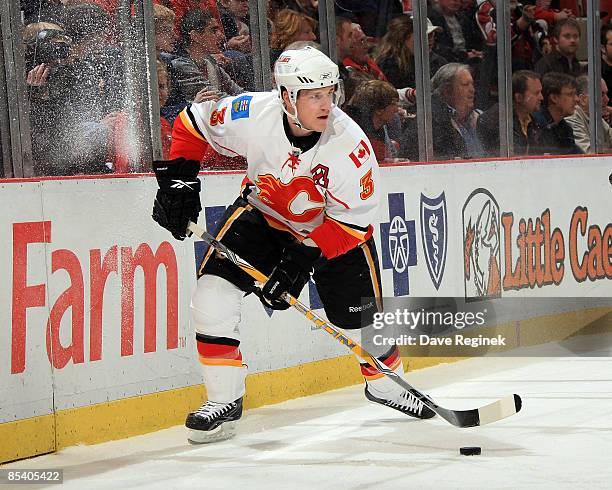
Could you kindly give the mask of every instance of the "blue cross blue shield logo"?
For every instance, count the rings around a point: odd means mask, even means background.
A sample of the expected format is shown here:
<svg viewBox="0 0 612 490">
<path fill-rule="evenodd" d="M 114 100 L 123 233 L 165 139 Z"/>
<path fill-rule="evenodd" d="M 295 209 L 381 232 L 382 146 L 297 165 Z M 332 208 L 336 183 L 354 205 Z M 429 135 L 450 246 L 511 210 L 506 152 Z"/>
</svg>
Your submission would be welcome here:
<svg viewBox="0 0 612 490">
<path fill-rule="evenodd" d="M 432 199 L 421 194 L 420 205 L 420 217 L 422 242 L 427 265 L 429 273 L 436 290 L 438 291 L 443 277 L 447 252 L 448 229 L 447 210 L 444 192 L 437 197 Z"/>
<path fill-rule="evenodd" d="M 389 215 L 389 222 L 380 224 L 381 242 L 381 253 L 383 269 L 393 269 L 393 282 L 394 296 L 404 296 L 409 294 L 409 267 L 417 265 L 415 221 L 405 219 L 404 193 L 392 193 L 388 195 Z"/>
</svg>

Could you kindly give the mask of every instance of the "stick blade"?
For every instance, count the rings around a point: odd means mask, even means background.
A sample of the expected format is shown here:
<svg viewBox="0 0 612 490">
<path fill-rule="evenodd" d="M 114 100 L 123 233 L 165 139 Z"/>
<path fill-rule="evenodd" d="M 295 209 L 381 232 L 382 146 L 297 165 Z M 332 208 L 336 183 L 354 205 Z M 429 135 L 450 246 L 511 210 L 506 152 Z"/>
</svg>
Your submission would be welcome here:
<svg viewBox="0 0 612 490">
<path fill-rule="evenodd" d="M 513 394 L 478 409 L 479 421 L 479 425 L 484 425 L 504 419 L 517 413 L 522 409 L 522 401 L 519 395 Z"/>
</svg>

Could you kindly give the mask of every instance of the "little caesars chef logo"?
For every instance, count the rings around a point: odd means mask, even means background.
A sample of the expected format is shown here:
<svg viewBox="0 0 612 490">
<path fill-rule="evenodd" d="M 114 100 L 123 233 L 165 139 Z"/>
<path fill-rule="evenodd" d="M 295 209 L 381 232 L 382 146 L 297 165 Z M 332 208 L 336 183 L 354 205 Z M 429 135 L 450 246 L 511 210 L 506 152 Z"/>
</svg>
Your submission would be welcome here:
<svg viewBox="0 0 612 490">
<path fill-rule="evenodd" d="M 476 189 L 468 198 L 463 208 L 463 241 L 465 298 L 489 298 L 501 296 L 500 217 L 499 205 L 491 193 L 485 189 Z"/>
</svg>

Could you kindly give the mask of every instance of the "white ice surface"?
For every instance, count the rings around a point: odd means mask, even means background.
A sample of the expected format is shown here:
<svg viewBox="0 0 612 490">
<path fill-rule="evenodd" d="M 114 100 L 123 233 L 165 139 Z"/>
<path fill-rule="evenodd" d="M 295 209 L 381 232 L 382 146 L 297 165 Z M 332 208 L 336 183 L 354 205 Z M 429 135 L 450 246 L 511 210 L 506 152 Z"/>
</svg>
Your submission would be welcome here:
<svg viewBox="0 0 612 490">
<path fill-rule="evenodd" d="M 491 425 L 465 429 L 455 428 L 438 417 L 427 422 L 411 419 L 396 411 L 367 402 L 360 385 L 245 412 L 236 438 L 216 444 L 196 446 L 187 444 L 185 428 L 179 426 L 138 437 L 96 445 L 68 448 L 57 453 L 10 464 L 3 468 L 64 468 L 63 486 L 20 486 L 15 488 L 98 489 L 231 489 L 235 490 L 318 489 L 507 488 L 612 488 L 612 357 L 519 358 L 506 357 L 473 359 L 417 371 L 408 375 L 409 382 L 432 395 L 438 403 L 453 408 L 472 408 L 511 393 L 522 395 L 524 406 L 519 414 Z M 459 455 L 460 446 L 482 446 L 482 455 L 468 457 Z"/>
</svg>

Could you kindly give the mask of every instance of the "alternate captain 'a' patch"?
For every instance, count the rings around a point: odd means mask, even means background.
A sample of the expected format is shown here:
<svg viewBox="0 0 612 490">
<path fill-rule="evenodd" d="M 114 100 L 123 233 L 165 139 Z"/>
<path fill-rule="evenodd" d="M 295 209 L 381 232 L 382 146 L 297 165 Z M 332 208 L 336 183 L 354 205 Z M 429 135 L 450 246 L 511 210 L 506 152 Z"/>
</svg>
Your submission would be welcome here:
<svg viewBox="0 0 612 490">
<path fill-rule="evenodd" d="M 245 95 L 235 99 L 232 103 L 231 118 L 233 120 L 244 118 L 248 118 L 250 115 L 250 104 L 253 97 L 249 95 Z"/>
</svg>

